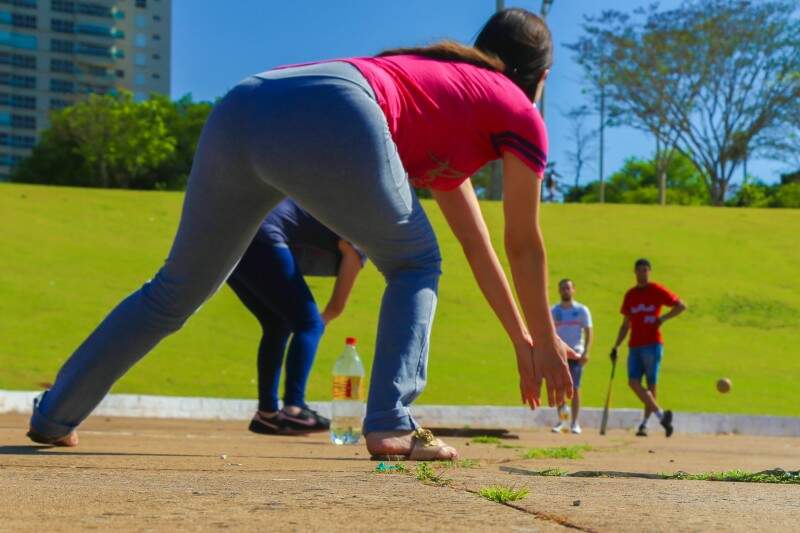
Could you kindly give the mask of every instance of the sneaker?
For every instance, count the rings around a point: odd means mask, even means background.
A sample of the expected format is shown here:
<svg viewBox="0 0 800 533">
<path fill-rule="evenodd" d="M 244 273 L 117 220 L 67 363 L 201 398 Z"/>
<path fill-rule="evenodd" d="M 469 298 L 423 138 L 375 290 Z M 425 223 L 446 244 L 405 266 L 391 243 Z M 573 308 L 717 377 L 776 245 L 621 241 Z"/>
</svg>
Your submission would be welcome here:
<svg viewBox="0 0 800 533">
<path fill-rule="evenodd" d="M 638 426 L 638 428 L 636 434 L 637 437 L 647 437 L 648 435 L 647 428 L 645 424 L 642 424 Z"/>
<path fill-rule="evenodd" d="M 565 423 L 561 422 L 557 425 L 555 426 L 550 430 L 554 433 L 559 433 L 563 432 L 565 428 Z"/>
<path fill-rule="evenodd" d="M 582 430 L 580 426 L 577 422 L 576 422 L 571 425 L 571 433 L 574 434 L 581 434 Z"/>
<path fill-rule="evenodd" d="M 279 414 L 268 417 L 263 415 L 259 412 L 256 413 L 251 421 L 248 430 L 254 433 L 268 435 L 273 435 L 288 434 L 290 433 L 284 421 L 280 419 Z"/>
<path fill-rule="evenodd" d="M 296 415 L 290 415 L 283 408 L 277 415 L 290 431 L 294 433 L 307 433 L 328 431 L 330 428 L 330 420 L 315 411 L 305 407 Z"/>
<path fill-rule="evenodd" d="M 666 437 L 670 437 L 673 433 L 674 429 L 672 423 L 673 418 L 673 414 L 671 410 L 667 410 L 663 412 L 663 414 L 660 423 L 664 427 L 665 431 Z"/>
</svg>

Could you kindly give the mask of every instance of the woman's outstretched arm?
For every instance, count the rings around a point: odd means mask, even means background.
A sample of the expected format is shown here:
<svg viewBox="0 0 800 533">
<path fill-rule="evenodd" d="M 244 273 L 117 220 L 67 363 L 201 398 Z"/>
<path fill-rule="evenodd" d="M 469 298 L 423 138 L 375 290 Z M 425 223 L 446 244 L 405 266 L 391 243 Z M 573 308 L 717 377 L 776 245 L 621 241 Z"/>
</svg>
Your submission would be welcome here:
<svg viewBox="0 0 800 533">
<path fill-rule="evenodd" d="M 456 189 L 451 191 L 432 191 L 433 195 L 453 232 L 459 241 L 476 280 L 484 296 L 503 326 L 515 349 L 518 369 L 520 377 L 520 389 L 522 402 L 533 408 L 538 404 L 534 386 L 535 382 L 530 335 L 514 300 L 510 285 L 495 252 L 473 188 L 468 179 Z"/>
<path fill-rule="evenodd" d="M 510 152 L 504 155 L 504 187 L 505 247 L 518 297 L 530 332 L 533 338 L 535 372 L 536 376 L 535 391 L 538 398 L 542 380 L 546 380 L 548 403 L 552 405 L 561 405 L 565 399 L 572 396 L 572 383 L 566 361 L 568 357 L 578 358 L 557 336 L 550 312 L 547 292 L 548 284 L 546 251 L 539 223 L 541 177 Z"/>
</svg>

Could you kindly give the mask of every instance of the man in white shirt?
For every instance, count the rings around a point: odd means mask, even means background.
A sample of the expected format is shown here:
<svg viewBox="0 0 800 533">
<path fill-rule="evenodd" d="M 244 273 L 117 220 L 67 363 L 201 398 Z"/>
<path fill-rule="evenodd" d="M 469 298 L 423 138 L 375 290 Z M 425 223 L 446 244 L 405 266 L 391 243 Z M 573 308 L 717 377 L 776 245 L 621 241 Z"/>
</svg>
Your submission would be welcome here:
<svg viewBox="0 0 800 533">
<path fill-rule="evenodd" d="M 552 307 L 551 312 L 558 336 L 580 356 L 578 360 L 570 359 L 568 362 L 573 382 L 572 414 L 570 431 L 575 434 L 580 434 L 581 430 L 578 420 L 580 405 L 580 384 L 583 368 L 589 359 L 589 350 L 592 339 L 592 325 L 591 314 L 588 308 L 582 304 L 574 300 L 575 290 L 574 282 L 569 279 L 562 279 L 559 283 L 560 303 Z M 561 420 L 557 426 L 553 427 L 553 432 L 566 432 L 565 422 Z M 560 416 L 565 409 L 565 404 L 558 406 Z"/>
</svg>

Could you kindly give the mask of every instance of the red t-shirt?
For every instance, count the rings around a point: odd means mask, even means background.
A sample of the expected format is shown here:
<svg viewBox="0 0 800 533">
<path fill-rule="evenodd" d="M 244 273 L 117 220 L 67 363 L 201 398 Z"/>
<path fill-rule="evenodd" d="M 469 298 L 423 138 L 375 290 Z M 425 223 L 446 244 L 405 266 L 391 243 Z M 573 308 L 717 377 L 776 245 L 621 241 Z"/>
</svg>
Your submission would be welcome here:
<svg viewBox="0 0 800 533">
<path fill-rule="evenodd" d="M 546 167 L 548 142 L 546 128 L 540 115 L 524 92 L 503 74 L 461 62 L 443 61 L 412 55 L 358 58 L 344 60 L 356 67 L 369 82 L 384 113 L 404 167 L 415 186 L 443 190 L 453 190 L 489 161 L 499 158 L 506 151 L 512 152 L 540 176 Z"/>
<path fill-rule="evenodd" d="M 636 347 L 649 345 L 657 343 L 662 344 L 663 340 L 660 329 L 657 325 L 657 319 L 660 315 L 662 305 L 671 307 L 677 304 L 679 297 L 663 286 L 656 283 L 649 283 L 645 288 L 634 287 L 626 292 L 621 309 L 621 313 L 630 319 L 630 328 L 629 347 Z"/>
</svg>

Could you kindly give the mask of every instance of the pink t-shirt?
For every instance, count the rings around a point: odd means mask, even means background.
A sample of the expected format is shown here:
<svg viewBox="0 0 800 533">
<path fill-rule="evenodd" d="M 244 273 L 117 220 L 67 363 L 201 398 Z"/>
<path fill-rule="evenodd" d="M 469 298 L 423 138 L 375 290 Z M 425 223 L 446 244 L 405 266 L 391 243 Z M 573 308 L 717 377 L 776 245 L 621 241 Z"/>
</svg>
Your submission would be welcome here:
<svg viewBox="0 0 800 533">
<path fill-rule="evenodd" d="M 384 113 L 404 166 L 415 186 L 441 190 L 453 190 L 489 161 L 499 158 L 506 151 L 512 152 L 538 174 L 542 174 L 546 164 L 548 144 L 546 128 L 540 115 L 523 91 L 503 74 L 461 62 L 441 61 L 413 55 L 344 59 L 362 73 L 374 90 L 378 102 Z"/>
</svg>

